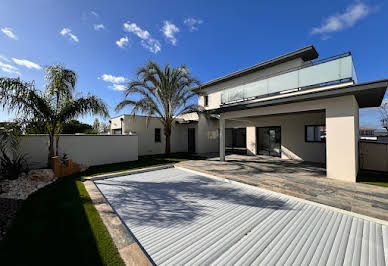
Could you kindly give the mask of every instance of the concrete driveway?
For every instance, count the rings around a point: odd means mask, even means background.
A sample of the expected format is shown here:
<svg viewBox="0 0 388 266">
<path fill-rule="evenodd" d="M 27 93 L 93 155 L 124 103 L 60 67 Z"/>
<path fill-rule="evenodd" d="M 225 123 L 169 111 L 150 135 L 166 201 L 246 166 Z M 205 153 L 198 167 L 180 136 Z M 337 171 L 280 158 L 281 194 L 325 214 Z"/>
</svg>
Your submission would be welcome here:
<svg viewBox="0 0 388 266">
<path fill-rule="evenodd" d="M 250 264 L 259 265 L 388 265 L 388 227 L 385 222 L 380 222 L 345 212 L 281 194 L 233 182 L 227 182 L 223 180 L 176 168 L 134 174 L 95 181 L 97 186 L 155 264 L 160 265 L 246 265 Z"/>
</svg>

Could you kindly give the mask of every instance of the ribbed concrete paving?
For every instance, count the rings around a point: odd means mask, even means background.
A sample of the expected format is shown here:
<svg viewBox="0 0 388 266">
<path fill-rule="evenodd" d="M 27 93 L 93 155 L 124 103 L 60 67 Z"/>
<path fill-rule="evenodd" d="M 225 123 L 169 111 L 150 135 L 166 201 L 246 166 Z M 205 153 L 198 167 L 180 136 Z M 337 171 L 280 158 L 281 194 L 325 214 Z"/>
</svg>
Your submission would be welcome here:
<svg viewBox="0 0 388 266">
<path fill-rule="evenodd" d="M 388 226 L 356 217 L 331 209 L 318 206 L 280 194 L 237 184 L 233 184 L 174 168 L 130 175 L 95 181 L 96 184 L 156 264 L 161 265 L 249 265 L 302 265 L 388 265 Z"/>
<path fill-rule="evenodd" d="M 206 160 L 185 161 L 178 164 L 178 166 L 202 172 L 259 187 L 265 189 L 274 191 L 349 211 L 388 221 L 388 188 L 357 183 L 345 182 L 327 178 L 326 176 L 325 169 L 317 165 L 265 156 L 256 156 L 228 155 L 225 162 L 220 162 L 217 157 Z"/>
</svg>

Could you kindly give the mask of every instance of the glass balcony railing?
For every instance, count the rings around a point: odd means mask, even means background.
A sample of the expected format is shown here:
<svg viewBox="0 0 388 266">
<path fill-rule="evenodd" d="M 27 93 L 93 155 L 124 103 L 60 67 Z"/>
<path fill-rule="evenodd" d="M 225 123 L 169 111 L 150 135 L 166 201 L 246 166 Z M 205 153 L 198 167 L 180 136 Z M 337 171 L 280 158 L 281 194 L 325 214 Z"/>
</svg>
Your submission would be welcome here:
<svg viewBox="0 0 388 266">
<path fill-rule="evenodd" d="M 270 96 L 287 92 L 309 88 L 331 83 L 351 80 L 357 83 L 357 79 L 352 57 L 350 53 L 346 53 L 341 55 L 309 63 L 305 65 L 275 74 L 260 80 L 249 82 L 230 89 L 225 89 L 221 94 L 221 104 L 227 104 L 262 97 Z"/>
</svg>

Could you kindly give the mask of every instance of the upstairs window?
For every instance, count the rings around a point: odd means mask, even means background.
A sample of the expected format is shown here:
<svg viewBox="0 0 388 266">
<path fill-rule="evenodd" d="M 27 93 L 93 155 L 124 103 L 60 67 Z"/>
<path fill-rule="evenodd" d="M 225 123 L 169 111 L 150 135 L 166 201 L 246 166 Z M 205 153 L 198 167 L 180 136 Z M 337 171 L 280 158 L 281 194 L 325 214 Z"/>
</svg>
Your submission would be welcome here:
<svg viewBox="0 0 388 266">
<path fill-rule="evenodd" d="M 208 95 L 204 96 L 204 106 L 207 107 L 208 105 Z"/>
<path fill-rule="evenodd" d="M 161 142 L 161 129 L 159 128 L 155 128 L 155 142 Z"/>
<path fill-rule="evenodd" d="M 308 142 L 325 142 L 326 138 L 326 130 L 325 125 L 309 125 L 305 126 L 305 141 Z"/>
</svg>

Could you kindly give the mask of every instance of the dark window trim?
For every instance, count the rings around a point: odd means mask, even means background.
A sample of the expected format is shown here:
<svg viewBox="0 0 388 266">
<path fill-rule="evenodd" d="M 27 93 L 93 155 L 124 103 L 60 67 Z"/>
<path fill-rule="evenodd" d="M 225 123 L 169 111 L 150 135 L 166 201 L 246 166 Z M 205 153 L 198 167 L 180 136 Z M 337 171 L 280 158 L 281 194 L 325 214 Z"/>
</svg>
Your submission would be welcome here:
<svg viewBox="0 0 388 266">
<path fill-rule="evenodd" d="M 325 127 L 326 130 L 326 125 L 324 124 L 317 124 L 315 125 L 305 125 L 305 142 L 310 143 L 325 143 L 326 141 L 326 136 L 323 140 L 317 141 L 311 141 L 307 140 L 307 127 L 323 127 L 321 126 Z M 314 133 L 315 135 L 315 131 L 314 129 Z"/>
<path fill-rule="evenodd" d="M 208 107 L 209 101 L 208 95 L 204 95 L 204 106 L 207 107 Z"/>
<path fill-rule="evenodd" d="M 161 128 L 155 128 L 154 131 L 154 142 L 159 143 L 161 142 Z M 158 130 L 158 135 L 157 133 Z"/>
</svg>

